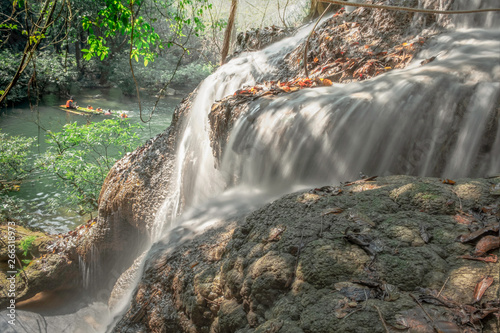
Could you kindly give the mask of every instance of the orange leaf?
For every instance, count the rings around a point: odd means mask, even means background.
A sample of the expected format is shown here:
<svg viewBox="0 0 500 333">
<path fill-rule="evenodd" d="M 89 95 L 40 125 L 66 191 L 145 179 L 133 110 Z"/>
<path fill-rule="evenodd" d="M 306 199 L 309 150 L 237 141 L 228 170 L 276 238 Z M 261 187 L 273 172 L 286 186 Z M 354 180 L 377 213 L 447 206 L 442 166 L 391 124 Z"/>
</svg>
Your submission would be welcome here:
<svg viewBox="0 0 500 333">
<path fill-rule="evenodd" d="M 316 57 L 315 56 L 314 61 L 315 63 L 319 61 L 320 60 Z"/>
<path fill-rule="evenodd" d="M 368 45 L 365 45 L 364 48 L 367 49 L 371 46 Z"/>
<path fill-rule="evenodd" d="M 470 225 L 473 221 L 473 220 L 465 216 L 457 215 L 454 216 L 454 218 L 455 222 L 459 224 Z"/>
<path fill-rule="evenodd" d="M 446 179 L 442 181 L 443 184 L 454 185 L 456 182 L 452 180 L 448 179 Z"/>
<path fill-rule="evenodd" d="M 331 86 L 333 84 L 331 80 L 327 79 L 323 79 L 322 82 L 323 85 L 326 86 Z"/>
</svg>

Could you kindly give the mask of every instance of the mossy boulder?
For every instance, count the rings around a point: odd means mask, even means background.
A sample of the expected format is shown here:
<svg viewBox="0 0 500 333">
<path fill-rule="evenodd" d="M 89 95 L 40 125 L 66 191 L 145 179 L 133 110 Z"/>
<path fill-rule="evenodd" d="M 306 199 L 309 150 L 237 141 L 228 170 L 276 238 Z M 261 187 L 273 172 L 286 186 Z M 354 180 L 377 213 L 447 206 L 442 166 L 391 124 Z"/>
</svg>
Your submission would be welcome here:
<svg viewBox="0 0 500 333">
<path fill-rule="evenodd" d="M 472 303 L 475 285 L 483 276 L 492 276 L 494 281 L 481 300 L 480 304 L 493 304 L 498 297 L 499 265 L 460 258 L 474 252 L 474 243 L 459 243 L 458 236 L 481 228 L 492 220 L 498 223 L 500 198 L 490 193 L 490 188 L 500 183 L 500 178 L 486 179 L 458 179 L 454 185 L 439 179 L 402 176 L 392 176 L 340 186 L 330 193 L 313 189 L 287 195 L 245 216 L 232 219 L 176 248 L 163 251 L 157 247 L 150 259 L 129 310 L 117 325 L 114 331 L 119 332 L 132 328 L 145 331 L 160 327 L 175 327 L 180 332 L 315 332 L 386 332 L 384 325 L 409 330 L 419 320 L 423 331 L 434 331 L 414 298 L 431 299 L 442 289 L 441 296 L 465 308 Z M 467 326 L 467 321 L 459 318 L 458 306 L 447 307 L 425 302 L 421 304 L 433 318 L 444 325 Z M 481 320 L 485 332 L 495 332 L 498 324 L 494 316 L 489 315 Z M 170 315 L 166 319 L 156 314 L 167 303 Z"/>
</svg>

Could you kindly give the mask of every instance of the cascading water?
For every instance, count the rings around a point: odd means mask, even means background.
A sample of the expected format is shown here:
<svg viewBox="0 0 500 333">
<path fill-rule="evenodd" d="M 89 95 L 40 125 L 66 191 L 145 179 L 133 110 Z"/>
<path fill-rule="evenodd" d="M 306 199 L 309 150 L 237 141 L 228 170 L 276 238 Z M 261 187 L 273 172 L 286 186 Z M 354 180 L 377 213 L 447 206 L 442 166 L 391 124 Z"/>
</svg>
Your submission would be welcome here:
<svg viewBox="0 0 500 333">
<path fill-rule="evenodd" d="M 295 36 L 284 40 L 261 51 L 245 54 L 223 66 L 200 85 L 190 111 L 184 118 L 177 147 L 175 169 L 171 181 L 171 193 L 156 214 L 154 239 L 159 240 L 149 253 L 150 258 L 160 252 L 164 253 L 224 217 L 247 211 L 297 187 L 337 182 L 355 178 L 362 172 L 372 175 L 399 174 L 454 177 L 479 176 L 500 172 L 500 116 L 498 107 L 500 98 L 500 31 L 493 29 L 474 29 L 453 31 L 435 38 L 406 69 L 392 71 L 369 81 L 304 90 L 263 102 L 257 99 L 234 126 L 221 165 L 217 170 L 210 145 L 208 115 L 214 102 L 232 93 L 243 86 L 269 79 L 276 73 L 278 62 L 307 36 L 310 27 L 304 29 Z M 453 25 L 462 28 L 477 25 L 479 15 L 456 18 Z M 498 13 L 480 15 L 484 27 L 499 26 Z M 457 9 L 474 8 L 473 4 L 457 1 Z M 421 61 L 436 56 L 434 62 L 421 66 Z M 475 6 L 495 7 L 494 1 Z M 175 218 L 189 207 L 182 217 Z"/>
<path fill-rule="evenodd" d="M 215 101 L 235 92 L 239 88 L 245 85 L 252 85 L 259 81 L 271 78 L 278 71 L 277 64 L 285 55 L 296 47 L 308 34 L 312 26 L 308 26 L 300 30 L 294 37 L 288 38 L 276 43 L 261 51 L 249 53 L 232 60 L 202 82 L 198 89 L 196 96 L 189 113 L 183 121 L 181 133 L 181 138 L 177 147 L 175 168 L 172 178 L 171 192 L 156 215 L 153 231 L 153 239 L 159 239 L 162 228 L 170 226 L 172 220 L 186 207 L 194 206 L 219 193 L 225 188 L 225 183 L 219 171 L 214 168 L 215 163 L 210 144 L 208 118 L 211 106 Z"/>
<path fill-rule="evenodd" d="M 400 173 L 446 177 L 482 176 L 500 171 L 497 164 L 500 151 L 500 129 L 497 109 L 499 94 L 500 33 L 494 30 L 464 30 L 441 35 L 405 70 L 395 71 L 366 82 L 305 90 L 279 98 L 264 106 L 258 101 L 253 104 L 249 113 L 240 118 L 233 131 L 220 170 L 216 170 L 209 140 L 208 114 L 214 101 L 232 93 L 240 87 L 270 78 L 276 71 L 277 62 L 306 36 L 308 29 L 303 29 L 298 35 L 275 44 L 262 51 L 247 54 L 231 61 L 202 83 L 189 113 L 183 123 L 182 138 L 177 148 L 176 162 L 173 191 L 156 215 L 155 230 L 158 238 L 164 225 L 168 225 L 186 207 L 195 206 L 221 192 L 235 178 L 249 186 L 263 186 L 278 192 L 286 192 L 286 185 L 326 183 L 355 178 L 359 172 L 374 174 Z M 454 24 L 458 27 L 484 26 L 493 27 L 500 25 L 499 13 L 454 16 Z M 495 7 L 495 1 L 483 2 L 457 1 L 457 9 Z M 420 61 L 437 55 L 436 61 L 424 66 L 420 66 Z"/>
<path fill-rule="evenodd" d="M 500 96 L 500 31 L 470 30 L 442 35 L 405 70 L 395 71 L 366 82 L 304 90 L 294 93 L 293 98 L 286 96 L 263 102 L 257 100 L 250 107 L 250 111 L 239 120 L 235 126 L 222 164 L 226 175 L 236 175 L 243 183 L 276 186 L 300 182 L 314 184 L 335 182 L 356 178 L 360 171 L 369 174 L 407 174 L 450 177 L 483 176 L 500 171 L 497 158 L 500 153 L 498 103 Z M 436 54 L 438 59 L 422 67 L 419 62 Z"/>
<path fill-rule="evenodd" d="M 262 51 L 246 54 L 229 62 L 201 84 L 189 113 L 184 120 L 177 149 L 172 191 L 156 214 L 155 237 L 158 241 L 147 256 L 152 258 L 173 248 L 219 220 L 248 211 L 272 198 L 300 187 L 355 179 L 361 171 L 369 175 L 398 174 L 454 177 L 479 176 L 500 172 L 500 31 L 493 29 L 478 29 L 460 30 L 441 35 L 433 40 L 406 69 L 392 71 L 369 81 L 303 90 L 267 101 L 257 100 L 251 104 L 248 112 L 240 117 L 230 135 L 222 161 L 217 170 L 210 145 L 208 115 L 214 102 L 244 86 L 272 77 L 281 58 L 303 40 L 309 28 Z M 499 26 L 498 14 L 490 13 L 481 15 L 485 28 Z M 479 20 L 476 15 L 454 20 L 455 26 L 464 28 Z M 459 1 L 456 9 L 475 8 Z M 434 61 L 422 66 L 421 61 L 436 56 Z M 492 1 L 482 6 L 496 7 Z M 179 219 L 175 217 L 191 206 Z"/>
</svg>

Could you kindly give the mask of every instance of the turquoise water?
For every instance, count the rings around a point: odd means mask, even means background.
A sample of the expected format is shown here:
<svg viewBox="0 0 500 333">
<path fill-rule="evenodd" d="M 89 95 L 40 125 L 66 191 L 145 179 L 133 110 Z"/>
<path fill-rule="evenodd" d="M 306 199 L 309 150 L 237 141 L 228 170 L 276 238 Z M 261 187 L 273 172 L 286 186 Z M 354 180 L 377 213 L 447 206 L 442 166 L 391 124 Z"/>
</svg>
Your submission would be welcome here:
<svg viewBox="0 0 500 333">
<path fill-rule="evenodd" d="M 37 108 L 31 109 L 28 103 L 12 107 L 0 109 L 0 129 L 4 134 L 37 137 L 34 145 L 32 158 L 36 158 L 38 154 L 45 152 L 46 147 L 44 130 L 59 131 L 65 124 L 75 122 L 82 125 L 88 122 L 97 122 L 110 117 L 99 116 L 82 116 L 65 112 L 57 107 L 67 101 L 53 95 L 43 97 Z M 30 226 L 37 227 L 51 233 L 67 232 L 82 223 L 89 219 L 89 215 L 81 216 L 77 214 L 75 210 L 67 207 L 58 207 L 54 210 L 49 208 L 51 200 L 58 196 L 65 195 L 64 191 L 57 187 L 55 176 L 35 171 L 32 176 L 24 181 L 19 192 L 12 194 L 28 201 L 30 206 L 25 207 L 28 213 Z M 115 113 L 126 113 L 130 122 L 135 123 L 140 123 L 145 127 L 137 132 L 143 143 L 150 138 L 163 131 L 170 125 L 171 118 L 175 107 L 185 95 L 168 96 L 161 99 L 149 123 L 145 124 L 140 121 L 137 99 L 124 96 L 116 89 L 84 90 L 73 95 L 75 101 L 81 106 L 91 105 L 95 108 L 111 109 Z M 141 100 L 144 120 L 147 120 L 156 101 L 154 97 L 141 96 Z"/>
</svg>

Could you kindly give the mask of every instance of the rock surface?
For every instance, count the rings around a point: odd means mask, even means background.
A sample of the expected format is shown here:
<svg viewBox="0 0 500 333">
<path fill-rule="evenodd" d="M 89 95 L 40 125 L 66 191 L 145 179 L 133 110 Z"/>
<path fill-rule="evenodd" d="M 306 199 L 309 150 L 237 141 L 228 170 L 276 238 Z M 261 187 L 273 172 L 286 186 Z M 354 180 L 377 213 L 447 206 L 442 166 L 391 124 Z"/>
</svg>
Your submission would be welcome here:
<svg viewBox="0 0 500 333">
<path fill-rule="evenodd" d="M 322 187 L 287 195 L 246 216 L 230 220 L 174 250 L 163 253 L 159 251 L 149 260 L 128 312 L 115 328 L 115 332 L 384 332 L 384 326 L 420 332 L 433 332 L 434 328 L 414 299 L 418 299 L 439 330 L 445 327 L 479 333 L 479 325 L 483 332 L 496 332 L 498 321 L 484 307 L 499 310 L 499 264 L 463 259 L 458 256 L 474 254 L 474 243 L 458 243 L 457 237 L 481 229 L 486 225 L 495 226 L 498 233 L 500 197 L 491 194 L 492 187 L 500 183 L 500 179 L 464 179 L 443 183 L 441 179 L 392 176 L 347 185 Z M 474 287 L 486 275 L 494 280 L 479 302 L 474 302 Z"/>
<path fill-rule="evenodd" d="M 180 120 L 185 112 L 190 108 L 192 94 L 184 99 L 176 109 L 170 126 L 165 132 L 158 135 L 133 152 L 128 154 L 114 165 L 105 179 L 99 200 L 99 213 L 94 233 L 79 247 L 87 250 L 93 248 L 96 257 L 91 259 L 88 255 L 87 262 L 99 261 L 99 275 L 111 277 L 107 285 L 97 287 L 105 289 L 110 293 L 114 283 L 119 277 L 148 246 L 150 241 L 156 212 L 169 190 L 168 185 L 174 159 L 173 155 L 175 151 L 177 136 L 181 124 Z"/>
<path fill-rule="evenodd" d="M 76 234 L 75 230 L 65 235 L 50 235 L 40 231 L 35 231 L 18 225 L 9 229 L 8 225 L 0 226 L 0 238 L 2 242 L 2 247 L 0 251 L 0 261 L 5 269 L 0 272 L 0 305 L 5 306 L 12 298 L 7 295 L 12 292 L 10 287 L 13 280 L 6 280 L 14 275 L 15 281 L 15 297 L 17 302 L 27 299 L 43 291 L 68 289 L 80 287 L 81 277 L 79 270 L 77 250 L 71 233 Z M 12 234 L 8 234 L 11 229 L 15 229 L 15 259 L 10 259 L 7 245 Z M 14 264 L 14 269 L 9 265 Z M 19 272 L 13 274 L 8 272 Z M 64 246 L 60 245 L 64 242 Z"/>
</svg>

